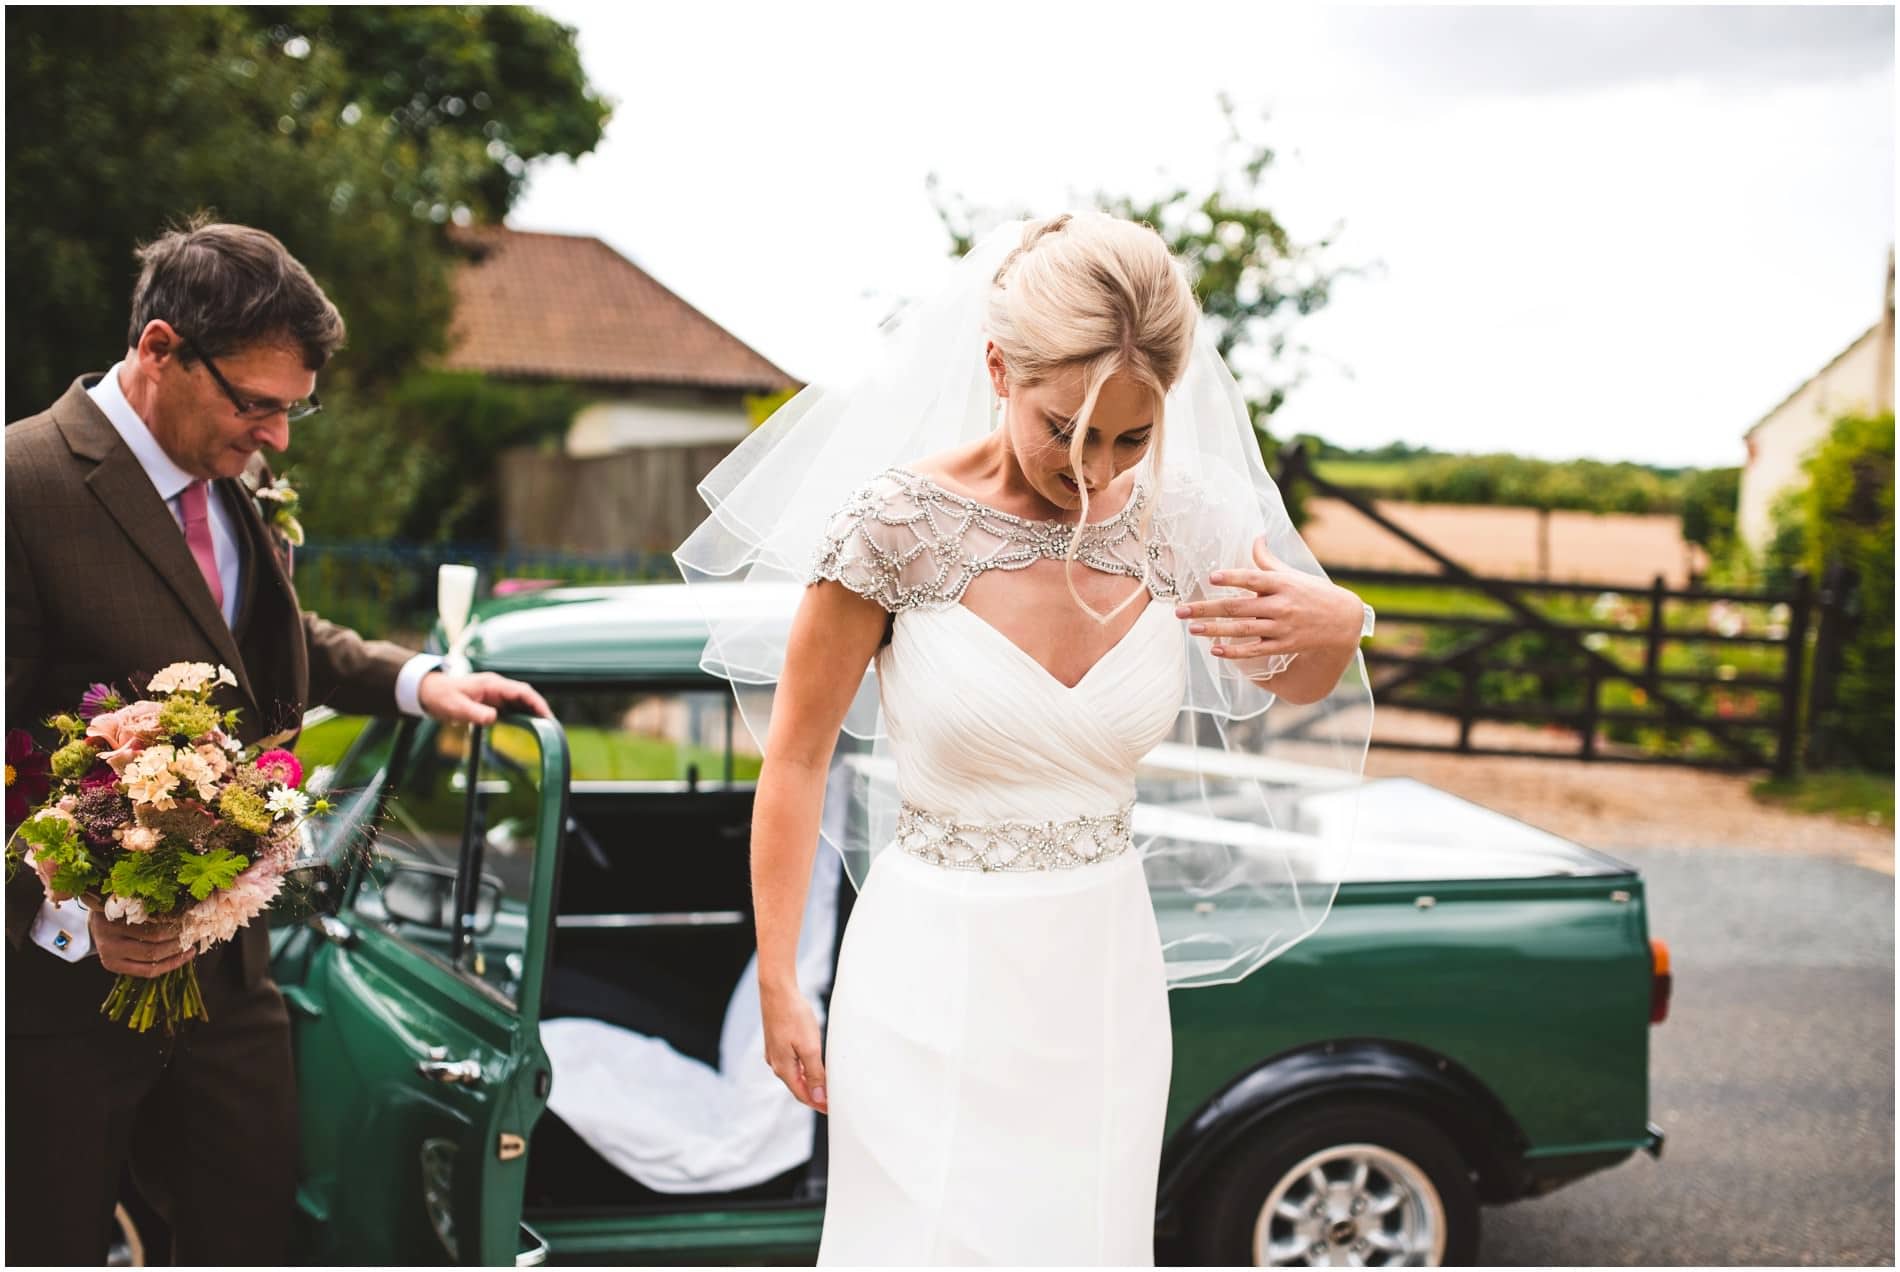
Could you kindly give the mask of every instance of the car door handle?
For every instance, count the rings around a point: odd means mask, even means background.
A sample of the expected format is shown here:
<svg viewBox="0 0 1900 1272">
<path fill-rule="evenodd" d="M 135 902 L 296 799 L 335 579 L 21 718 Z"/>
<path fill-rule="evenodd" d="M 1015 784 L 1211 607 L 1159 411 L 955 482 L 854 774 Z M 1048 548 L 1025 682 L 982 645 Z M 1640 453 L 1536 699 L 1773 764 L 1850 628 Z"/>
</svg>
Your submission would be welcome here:
<svg viewBox="0 0 1900 1272">
<path fill-rule="evenodd" d="M 417 1067 L 419 1073 L 426 1078 L 445 1084 L 479 1085 L 483 1079 L 483 1070 L 479 1061 L 471 1058 L 453 1062 L 439 1057 L 419 1061 Z"/>
</svg>

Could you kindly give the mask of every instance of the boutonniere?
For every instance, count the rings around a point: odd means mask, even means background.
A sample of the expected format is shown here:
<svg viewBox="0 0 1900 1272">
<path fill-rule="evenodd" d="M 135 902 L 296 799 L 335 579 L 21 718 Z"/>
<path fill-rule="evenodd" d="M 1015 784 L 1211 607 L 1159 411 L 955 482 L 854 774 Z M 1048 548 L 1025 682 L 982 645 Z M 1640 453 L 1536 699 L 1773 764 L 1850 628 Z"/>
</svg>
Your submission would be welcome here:
<svg viewBox="0 0 1900 1272">
<path fill-rule="evenodd" d="M 268 485 L 252 488 L 252 492 L 267 523 L 277 529 L 292 546 L 304 545 L 304 533 L 296 514 L 300 499 L 299 493 L 282 477 L 277 477 Z"/>
</svg>

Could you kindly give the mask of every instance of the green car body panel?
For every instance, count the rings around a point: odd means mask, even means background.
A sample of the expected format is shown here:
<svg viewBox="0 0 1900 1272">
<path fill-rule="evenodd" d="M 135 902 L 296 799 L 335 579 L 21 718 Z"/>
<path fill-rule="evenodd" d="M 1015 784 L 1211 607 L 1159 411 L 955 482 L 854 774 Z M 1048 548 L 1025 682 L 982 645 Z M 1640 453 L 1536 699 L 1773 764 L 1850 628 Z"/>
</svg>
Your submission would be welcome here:
<svg viewBox="0 0 1900 1272">
<path fill-rule="evenodd" d="M 1465 1151 L 1487 1202 L 1533 1195 L 1662 1144 L 1647 1112 L 1652 960 L 1642 879 L 1633 869 L 1590 849 L 1560 845 L 1569 866 L 1534 877 L 1351 878 L 1342 884 L 1321 927 L 1239 982 L 1171 993 L 1174 1056 L 1157 1232 L 1177 1231 L 1194 1194 L 1228 1151 L 1292 1106 L 1348 1092 L 1401 1102 L 1432 1117 Z M 823 1203 L 706 1204 L 684 1196 L 678 1209 L 522 1215 L 533 1125 L 546 1105 L 549 1062 L 538 1041 L 539 979 L 549 956 L 566 799 L 567 754 L 561 730 L 545 721 L 515 720 L 538 740 L 543 781 L 519 1003 L 511 1006 L 373 925 L 327 917 L 275 932 L 277 975 L 292 1009 L 303 1118 L 298 1258 L 319 1262 L 810 1263 L 817 1247 Z M 480 604 L 460 650 L 472 665 L 548 685 L 714 684 L 699 668 L 705 623 L 677 585 L 564 589 Z M 398 727 L 387 721 L 366 732 L 343 762 L 372 817 Z M 453 1259 L 430 1214 L 423 1144 L 449 1162 Z M 479 1083 L 445 1083 L 420 1076 L 419 1063 L 442 1054 L 480 1064 Z M 528 1153 L 503 1160 L 502 1135 L 530 1140 Z"/>
</svg>

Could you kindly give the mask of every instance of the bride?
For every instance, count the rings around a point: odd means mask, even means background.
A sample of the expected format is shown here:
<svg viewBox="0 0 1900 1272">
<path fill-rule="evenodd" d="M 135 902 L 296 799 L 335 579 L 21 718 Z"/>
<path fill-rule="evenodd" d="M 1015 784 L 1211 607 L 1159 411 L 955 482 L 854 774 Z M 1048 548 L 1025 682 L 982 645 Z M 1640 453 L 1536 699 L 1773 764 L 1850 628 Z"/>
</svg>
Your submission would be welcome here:
<svg viewBox="0 0 1900 1272">
<path fill-rule="evenodd" d="M 828 417 L 795 401 L 724 461 L 703 487 L 715 514 L 677 553 L 688 580 L 738 573 L 805 583 L 787 629 L 774 633 L 715 618 L 705 665 L 731 678 L 764 742 L 751 832 L 766 1060 L 799 1101 L 829 1116 L 829 1185 L 819 1264 L 1149 1264 L 1172 1053 L 1168 1000 L 1178 952 L 1165 946 L 1145 868 L 1169 855 L 1137 849 L 1136 764 L 1181 730 L 1190 706 L 1223 722 L 1220 746 L 1269 703 L 1322 701 L 1355 668 L 1366 606 L 1317 571 L 1260 466 L 1232 380 L 1218 364 L 1185 273 L 1152 228 L 1094 212 L 1005 226 L 964 259 L 962 287 L 909 319 L 905 346 Z M 859 896 L 842 940 L 825 1030 L 794 974 L 799 923 L 840 732 L 876 741 L 854 796 Z M 1256 931 L 1189 933 L 1178 961 L 1207 980 L 1247 973 L 1317 924 L 1312 906 L 1275 895 L 1270 867 L 1235 912 Z M 968 379 L 980 354 L 983 428 L 969 429 Z M 937 345 L 979 333 L 967 350 Z"/>
</svg>

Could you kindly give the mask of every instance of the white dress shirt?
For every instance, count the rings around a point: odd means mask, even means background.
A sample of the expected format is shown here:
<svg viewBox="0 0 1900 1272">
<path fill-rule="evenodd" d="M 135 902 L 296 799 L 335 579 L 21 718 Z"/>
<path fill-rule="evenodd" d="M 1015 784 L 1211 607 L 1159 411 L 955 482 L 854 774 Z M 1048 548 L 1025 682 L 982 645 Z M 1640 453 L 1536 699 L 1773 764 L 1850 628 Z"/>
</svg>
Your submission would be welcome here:
<svg viewBox="0 0 1900 1272">
<path fill-rule="evenodd" d="M 117 363 L 87 392 L 132 451 L 183 531 L 182 493 L 195 479 L 170 458 L 125 396 L 119 379 L 123 363 Z M 57 904 L 45 900 L 30 932 L 35 944 L 68 961 L 76 961 L 91 953 L 87 910 L 77 899 Z M 208 490 L 208 520 L 224 598 L 222 612 L 226 624 L 234 629 L 240 600 L 242 563 L 235 525 L 223 500 Z M 418 688 L 423 677 L 442 663 L 440 656 L 418 653 L 400 670 L 395 691 L 397 709 L 406 715 L 422 716 Z"/>
</svg>

